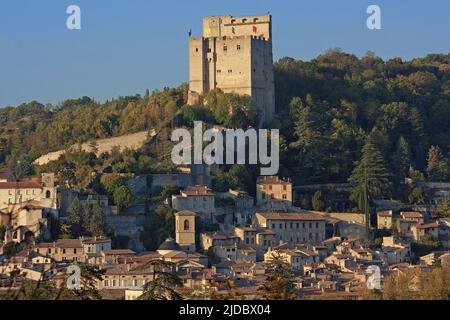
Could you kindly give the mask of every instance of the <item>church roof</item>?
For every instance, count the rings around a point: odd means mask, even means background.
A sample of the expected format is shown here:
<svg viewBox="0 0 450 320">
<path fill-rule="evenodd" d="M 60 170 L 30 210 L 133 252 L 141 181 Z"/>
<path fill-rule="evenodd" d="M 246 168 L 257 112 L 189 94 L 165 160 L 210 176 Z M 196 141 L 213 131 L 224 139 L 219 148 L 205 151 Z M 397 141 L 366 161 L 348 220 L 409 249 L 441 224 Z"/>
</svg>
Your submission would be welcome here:
<svg viewBox="0 0 450 320">
<path fill-rule="evenodd" d="M 179 251 L 183 251 L 173 238 L 168 238 L 162 243 L 158 249 L 158 251 L 161 250 L 166 250 Z"/>
</svg>

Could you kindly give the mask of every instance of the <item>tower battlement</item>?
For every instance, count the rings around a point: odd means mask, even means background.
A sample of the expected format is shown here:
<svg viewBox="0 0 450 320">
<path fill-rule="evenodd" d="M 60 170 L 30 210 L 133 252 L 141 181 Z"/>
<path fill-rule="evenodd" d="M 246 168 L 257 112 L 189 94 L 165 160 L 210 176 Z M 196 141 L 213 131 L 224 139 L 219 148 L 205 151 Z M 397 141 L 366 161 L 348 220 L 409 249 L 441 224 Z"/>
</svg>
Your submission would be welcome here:
<svg viewBox="0 0 450 320">
<path fill-rule="evenodd" d="M 203 18 L 203 37 L 231 37 L 237 35 L 246 36 L 259 36 L 271 41 L 272 33 L 271 27 L 272 19 L 271 15 L 265 16 L 247 16 L 243 17 L 223 16 L 211 16 Z"/>
</svg>

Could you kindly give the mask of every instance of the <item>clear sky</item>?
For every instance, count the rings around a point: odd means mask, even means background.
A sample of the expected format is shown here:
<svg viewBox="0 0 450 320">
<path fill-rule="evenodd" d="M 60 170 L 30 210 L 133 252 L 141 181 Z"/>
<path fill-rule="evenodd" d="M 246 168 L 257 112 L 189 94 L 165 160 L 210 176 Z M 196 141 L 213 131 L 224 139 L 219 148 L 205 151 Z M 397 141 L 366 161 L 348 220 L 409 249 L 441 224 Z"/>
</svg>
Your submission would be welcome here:
<svg viewBox="0 0 450 320">
<path fill-rule="evenodd" d="M 362 56 L 369 50 L 386 59 L 398 56 L 407 59 L 423 56 L 429 53 L 450 53 L 450 0 L 444 0 L 370 0 L 221 0 L 4 0 L 0 0 L 0 106 L 15 105 L 35 99 L 43 103 L 58 103 L 68 98 L 76 98 L 86 95 L 101 101 L 121 95 L 143 94 L 147 87 L 151 90 L 171 86 L 176 86 L 188 80 L 187 38 L 189 29 L 193 30 L 194 35 L 200 35 L 202 15 L 262 15 L 270 11 L 273 16 L 273 35 L 275 59 L 285 56 L 308 60 L 331 48 L 339 47 L 345 51 Z M 382 12 L 382 30 L 368 30 L 366 26 L 367 8 L 371 4 L 380 5 Z M 66 8 L 72 4 L 80 5 L 82 29 L 69 31 L 66 27 Z"/>
</svg>

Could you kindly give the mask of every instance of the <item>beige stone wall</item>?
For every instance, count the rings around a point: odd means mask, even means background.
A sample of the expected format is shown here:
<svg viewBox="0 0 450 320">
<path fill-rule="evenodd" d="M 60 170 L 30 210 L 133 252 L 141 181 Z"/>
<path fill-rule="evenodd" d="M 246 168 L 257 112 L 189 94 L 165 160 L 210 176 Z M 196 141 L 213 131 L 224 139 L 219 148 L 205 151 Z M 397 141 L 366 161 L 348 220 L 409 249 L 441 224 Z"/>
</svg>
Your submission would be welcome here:
<svg viewBox="0 0 450 320">
<path fill-rule="evenodd" d="M 234 93 L 251 96 L 261 115 L 262 121 L 268 121 L 272 119 L 275 107 L 273 58 L 271 36 L 271 16 L 262 16 L 258 17 L 204 17 L 204 33 L 202 38 L 190 38 L 189 42 L 190 78 L 189 83 L 190 91 L 188 104 L 194 104 L 199 102 L 198 97 L 218 88 L 227 93 Z"/>
<path fill-rule="evenodd" d="M 42 190 L 39 188 L 34 188 L 32 189 L 0 189 L 0 208 L 4 208 L 8 206 L 8 204 L 15 204 L 25 202 L 31 200 L 41 200 L 41 194 Z"/>
<path fill-rule="evenodd" d="M 261 207 L 265 203 L 271 200 L 278 200 L 287 202 L 292 204 L 292 184 L 275 184 L 263 183 L 261 184 L 257 184 L 257 205 Z"/>
<path fill-rule="evenodd" d="M 203 18 L 203 37 L 232 37 L 238 35 L 247 35 L 263 37 L 268 40 L 270 40 L 272 35 L 271 28 L 271 18 L 270 14 L 265 16 L 245 16 L 241 17 L 225 16 L 212 16 Z"/>
<path fill-rule="evenodd" d="M 186 215 L 180 215 L 176 214 L 176 240 L 177 244 L 187 251 L 192 252 L 196 252 L 195 231 L 195 215 L 188 216 Z M 187 230 L 185 227 L 185 223 L 187 220 L 188 226 Z"/>
</svg>

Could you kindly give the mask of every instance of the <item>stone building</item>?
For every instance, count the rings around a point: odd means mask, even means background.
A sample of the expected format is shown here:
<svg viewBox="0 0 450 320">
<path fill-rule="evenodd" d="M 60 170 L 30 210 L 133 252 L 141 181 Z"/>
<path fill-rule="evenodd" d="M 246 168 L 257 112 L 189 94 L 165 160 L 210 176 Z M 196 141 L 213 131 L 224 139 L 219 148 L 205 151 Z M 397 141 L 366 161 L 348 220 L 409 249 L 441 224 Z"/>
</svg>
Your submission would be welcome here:
<svg viewBox="0 0 450 320">
<path fill-rule="evenodd" d="M 210 189 L 205 186 L 191 186 L 182 191 L 181 191 L 179 195 L 172 195 L 172 208 L 178 211 L 191 211 L 197 213 L 201 219 L 205 220 L 209 222 L 213 221 L 213 215 L 215 212 L 215 199 L 214 194 Z"/>
<path fill-rule="evenodd" d="M 268 210 L 277 211 L 288 211 L 292 207 L 293 197 L 292 189 L 292 185 L 291 181 L 280 178 L 276 176 L 262 176 L 257 179 L 256 192 L 256 203 L 259 208 L 263 208 Z"/>
<path fill-rule="evenodd" d="M 256 220 L 259 227 L 268 228 L 276 234 L 276 239 L 280 242 L 287 242 L 293 244 L 307 243 L 318 244 L 325 240 L 326 234 L 326 223 L 325 218 L 321 215 L 313 212 L 291 213 L 280 213 L 273 212 L 269 213 L 256 213 Z"/>
<path fill-rule="evenodd" d="M 52 173 L 43 173 L 41 179 L 37 179 L 22 181 L 18 181 L 0 180 L 0 208 L 6 208 L 11 205 L 22 204 L 32 201 L 56 216 L 58 211 L 57 194 L 57 188 L 55 184 L 55 175 Z"/>
<path fill-rule="evenodd" d="M 190 37 L 189 42 L 189 104 L 196 104 L 200 102 L 200 96 L 214 90 L 219 89 L 226 93 L 234 93 L 251 96 L 260 114 L 262 122 L 268 122 L 272 119 L 275 109 L 274 78 L 272 43 L 272 16 L 265 16 L 238 17 L 226 16 L 212 16 L 203 18 L 203 36 L 198 38 Z"/>
</svg>

